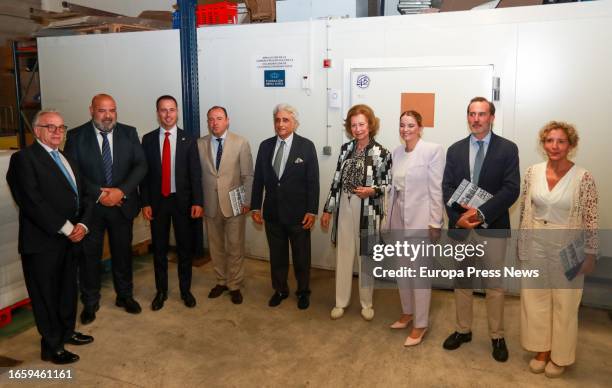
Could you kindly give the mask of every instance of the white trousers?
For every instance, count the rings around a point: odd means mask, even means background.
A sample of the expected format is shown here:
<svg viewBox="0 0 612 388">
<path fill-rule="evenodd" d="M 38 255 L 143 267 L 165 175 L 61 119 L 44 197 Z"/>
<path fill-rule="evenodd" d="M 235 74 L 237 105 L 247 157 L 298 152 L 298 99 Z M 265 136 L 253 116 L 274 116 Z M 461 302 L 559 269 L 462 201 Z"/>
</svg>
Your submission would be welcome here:
<svg viewBox="0 0 612 388">
<path fill-rule="evenodd" d="M 350 301 L 352 285 L 353 267 L 354 261 L 357 260 L 359 264 L 359 290 L 360 300 L 362 308 L 371 308 L 373 296 L 373 282 L 367 282 L 371 286 L 366 287 L 362 287 L 361 276 L 361 260 L 359 255 L 360 235 L 360 221 L 361 199 L 354 195 L 350 196 L 343 192 L 340 199 L 338 218 L 337 251 L 336 272 L 336 307 L 345 308 L 349 305 Z"/>
</svg>

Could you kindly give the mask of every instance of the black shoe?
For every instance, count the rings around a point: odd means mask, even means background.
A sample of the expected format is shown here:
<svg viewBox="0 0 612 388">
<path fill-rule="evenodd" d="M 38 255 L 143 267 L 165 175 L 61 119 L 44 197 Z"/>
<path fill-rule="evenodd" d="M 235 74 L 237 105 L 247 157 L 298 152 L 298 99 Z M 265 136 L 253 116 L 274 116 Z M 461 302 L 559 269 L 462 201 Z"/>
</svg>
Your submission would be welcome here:
<svg viewBox="0 0 612 388">
<path fill-rule="evenodd" d="M 280 305 L 281 302 L 288 297 L 288 294 L 283 293 L 279 293 L 278 291 L 273 294 L 268 303 L 269 308 L 270 307 L 274 307 Z"/>
<path fill-rule="evenodd" d="M 56 351 L 51 351 L 41 350 L 41 359 L 44 361 L 50 361 L 55 364 L 68 364 L 73 363 L 79 360 L 79 356 L 64 349 L 60 349 Z"/>
<path fill-rule="evenodd" d="M 85 305 L 80 315 L 80 319 L 82 324 L 84 325 L 88 324 L 92 322 L 96 319 L 96 315 L 95 314 L 97 310 L 98 312 L 99 306 L 98 302 L 94 305 L 86 306 Z"/>
<path fill-rule="evenodd" d="M 243 301 L 243 297 L 240 290 L 238 289 L 236 290 L 231 290 L 230 293 L 232 303 L 237 304 L 241 304 Z"/>
<path fill-rule="evenodd" d="M 208 295 L 208 298 L 216 298 L 220 296 L 221 296 L 224 291 L 228 291 L 228 287 L 224 285 L 220 285 L 218 284 L 213 288 L 212 288 Z"/>
<path fill-rule="evenodd" d="M 65 344 L 76 345 L 83 345 L 88 344 L 94 341 L 94 337 L 92 336 L 83 334 L 75 331 L 68 339 L 64 341 Z"/>
<path fill-rule="evenodd" d="M 309 295 L 307 294 L 302 294 L 298 296 L 298 298 L 297 307 L 302 310 L 306 309 L 308 308 L 310 303 L 309 300 Z"/>
<path fill-rule="evenodd" d="M 165 291 L 157 291 L 156 295 L 154 299 L 151 304 L 151 309 L 154 311 L 160 310 L 164 305 L 164 303 L 167 299 L 167 292 Z"/>
<path fill-rule="evenodd" d="M 509 356 L 507 348 L 505 342 L 504 338 L 500 338 L 498 339 L 492 339 L 492 344 L 493 350 L 492 355 L 495 360 L 499 362 L 506 362 Z"/>
<path fill-rule="evenodd" d="M 454 332 L 444 341 L 443 345 L 444 349 L 450 350 L 454 350 L 460 347 L 462 343 L 466 343 L 472 341 L 472 334 L 471 332 L 463 334 L 462 333 Z"/>
<path fill-rule="evenodd" d="M 137 301 L 131 297 L 117 297 L 116 300 L 116 306 L 118 307 L 122 307 L 126 310 L 125 311 L 131 314 L 139 314 L 141 311 L 141 307 Z"/>
<path fill-rule="evenodd" d="M 194 296 L 193 296 L 191 292 L 187 291 L 187 292 L 181 294 L 181 298 L 183 301 L 186 307 L 192 308 L 196 306 L 196 300 Z"/>
</svg>

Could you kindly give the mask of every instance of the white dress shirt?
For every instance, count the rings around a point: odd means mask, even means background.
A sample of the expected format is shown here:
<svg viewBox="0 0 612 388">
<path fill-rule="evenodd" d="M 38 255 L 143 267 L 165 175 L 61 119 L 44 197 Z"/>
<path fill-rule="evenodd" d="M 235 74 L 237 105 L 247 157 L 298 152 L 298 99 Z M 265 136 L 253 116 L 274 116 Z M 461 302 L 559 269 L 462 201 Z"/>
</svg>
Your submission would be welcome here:
<svg viewBox="0 0 612 388">
<path fill-rule="evenodd" d="M 287 162 L 291 147 L 293 138 L 293 133 L 292 133 L 284 140 L 277 136 L 277 139 L 273 155 L 272 162 L 272 166 L 274 163 L 274 161 L 279 148 L 282 141 L 284 141 L 285 145 L 283 151 L 282 159 L 281 160 L 280 173 L 278 178 L 280 179 L 282 176 Z"/>
<path fill-rule="evenodd" d="M 59 151 L 58 154 L 62 163 L 70 175 L 75 185 L 77 184 L 75 176 L 73 171 L 70 165 L 66 159 Z M 74 226 L 68 219 L 62 227 L 58 232 L 68 236 L 73 232 Z M 48 146 L 37 139 L 37 142 L 48 152 L 50 157 L 54 159 L 51 153 L 53 151 L 58 151 L 58 149 L 54 149 Z M 81 225 L 85 228 L 87 234 L 88 230 L 86 225 L 79 223 Z"/>
<path fill-rule="evenodd" d="M 103 151 L 102 146 L 103 148 L 103 137 L 100 130 L 95 127 L 92 121 L 92 126 L 96 134 L 96 136 L 99 146 L 101 154 L 102 156 Z M 108 139 L 111 153 L 111 161 L 113 158 L 113 134 L 114 128 L 113 131 L 108 132 L 107 139 Z"/>
</svg>

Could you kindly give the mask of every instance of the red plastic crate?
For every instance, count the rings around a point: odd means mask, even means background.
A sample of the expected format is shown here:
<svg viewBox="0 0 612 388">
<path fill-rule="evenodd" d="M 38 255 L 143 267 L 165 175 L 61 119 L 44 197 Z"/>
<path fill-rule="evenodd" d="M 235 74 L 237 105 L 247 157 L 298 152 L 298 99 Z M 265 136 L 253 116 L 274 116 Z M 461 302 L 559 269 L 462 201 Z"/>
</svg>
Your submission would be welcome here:
<svg viewBox="0 0 612 388">
<path fill-rule="evenodd" d="M 217 3 L 201 5 L 197 5 L 196 10 L 196 25 L 199 26 L 204 25 L 227 24 L 237 24 L 237 4 L 229 1 L 223 1 Z"/>
</svg>

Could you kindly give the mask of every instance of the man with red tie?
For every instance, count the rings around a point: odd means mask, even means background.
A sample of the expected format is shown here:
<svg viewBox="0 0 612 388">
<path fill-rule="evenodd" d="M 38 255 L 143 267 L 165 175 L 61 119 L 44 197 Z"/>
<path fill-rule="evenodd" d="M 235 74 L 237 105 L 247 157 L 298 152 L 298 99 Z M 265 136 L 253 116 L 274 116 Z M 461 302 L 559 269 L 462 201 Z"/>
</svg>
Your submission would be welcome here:
<svg viewBox="0 0 612 388">
<path fill-rule="evenodd" d="M 192 246 L 191 229 L 193 220 L 203 216 L 203 206 L 200 164 L 196 139 L 183 130 L 177 127 L 178 113 L 177 103 L 174 97 L 163 94 L 156 102 L 157 114 L 160 127 L 143 136 L 142 144 L 149 167 L 147 174 L 140 186 L 143 216 L 151 222 L 151 230 L 154 259 L 155 279 L 157 293 L 150 307 L 155 311 L 161 309 L 168 295 L 168 261 L 167 257 L 169 241 L 170 222 L 173 226 L 177 247 L 180 296 L 186 306 L 191 308 L 196 305 L 196 300 L 190 291 L 192 272 Z"/>
</svg>

